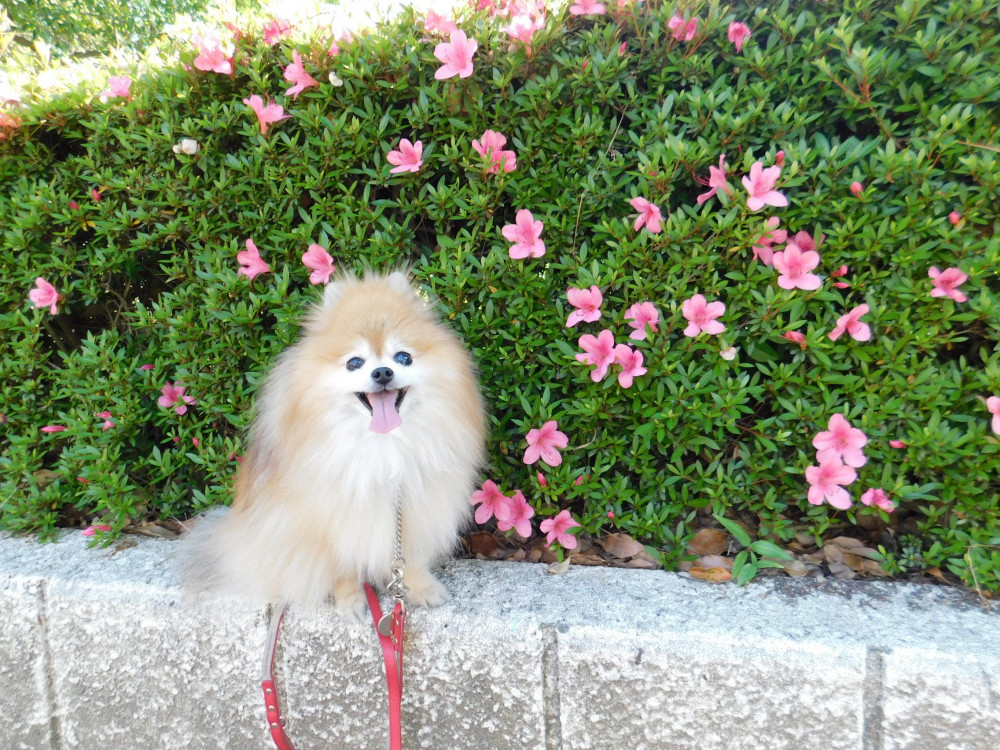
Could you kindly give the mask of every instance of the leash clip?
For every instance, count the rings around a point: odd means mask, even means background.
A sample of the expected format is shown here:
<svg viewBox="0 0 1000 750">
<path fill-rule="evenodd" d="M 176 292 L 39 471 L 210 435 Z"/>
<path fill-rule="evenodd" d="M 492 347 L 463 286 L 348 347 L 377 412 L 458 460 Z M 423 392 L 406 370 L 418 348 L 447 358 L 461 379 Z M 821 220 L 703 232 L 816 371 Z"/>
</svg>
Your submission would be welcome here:
<svg viewBox="0 0 1000 750">
<path fill-rule="evenodd" d="M 409 590 L 404 584 L 405 560 L 401 557 L 396 557 L 391 564 L 392 578 L 386 587 L 386 591 L 394 599 L 394 606 L 380 618 L 377 624 L 377 630 L 381 635 L 394 638 L 399 620 L 405 616 L 406 611 L 405 596 Z"/>
</svg>

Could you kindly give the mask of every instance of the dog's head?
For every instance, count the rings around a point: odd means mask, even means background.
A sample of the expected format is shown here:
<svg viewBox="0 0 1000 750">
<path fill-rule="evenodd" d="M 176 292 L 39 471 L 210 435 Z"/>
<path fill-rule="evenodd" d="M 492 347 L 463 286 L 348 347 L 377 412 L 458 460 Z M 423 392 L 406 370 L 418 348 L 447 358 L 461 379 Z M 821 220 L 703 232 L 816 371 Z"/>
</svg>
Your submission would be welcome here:
<svg viewBox="0 0 1000 750">
<path fill-rule="evenodd" d="M 363 421 L 368 430 L 378 433 L 389 433 L 427 410 L 441 405 L 449 390 L 472 380 L 469 359 L 452 332 L 440 324 L 428 303 L 417 294 L 402 272 L 384 275 L 370 273 L 363 278 L 341 277 L 327 285 L 322 305 L 312 312 L 300 350 L 318 389 L 318 408 L 333 408 L 340 420 Z"/>
</svg>

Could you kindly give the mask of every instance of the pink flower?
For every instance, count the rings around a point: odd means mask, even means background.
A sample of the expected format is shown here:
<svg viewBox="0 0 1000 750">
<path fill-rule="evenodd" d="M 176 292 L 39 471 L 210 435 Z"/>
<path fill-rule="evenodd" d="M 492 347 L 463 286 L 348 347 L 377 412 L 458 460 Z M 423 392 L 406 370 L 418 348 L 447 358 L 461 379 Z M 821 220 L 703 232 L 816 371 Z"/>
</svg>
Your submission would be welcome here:
<svg viewBox="0 0 1000 750">
<path fill-rule="evenodd" d="M 579 16 L 584 15 L 600 15 L 606 13 L 606 7 L 595 0 L 577 0 L 575 4 L 570 7 L 569 11 L 571 15 Z"/>
<path fill-rule="evenodd" d="M 303 264 L 312 271 L 309 278 L 311 284 L 327 284 L 332 274 L 335 270 L 333 259 L 324 247 L 317 244 L 310 244 L 307 251 L 302 257 Z"/>
<path fill-rule="evenodd" d="M 273 18 L 263 27 L 264 41 L 268 46 L 272 46 L 278 42 L 282 37 L 286 37 L 290 35 L 292 30 L 292 25 L 288 20 L 279 18 Z"/>
<path fill-rule="evenodd" d="M 808 232 L 804 231 L 799 231 L 792 237 L 790 241 L 795 243 L 802 251 L 815 251 L 821 246 L 826 237 L 826 234 L 821 234 L 818 242 L 814 240 L 812 235 Z"/>
<path fill-rule="evenodd" d="M 581 526 L 571 516 L 568 510 L 563 510 L 553 518 L 542 521 L 539 527 L 541 532 L 546 534 L 546 547 L 550 547 L 553 542 L 557 542 L 564 548 L 568 550 L 573 549 L 577 546 L 577 538 L 567 531 L 571 528 Z"/>
<path fill-rule="evenodd" d="M 291 115 L 285 115 L 282 106 L 269 101 L 266 106 L 261 97 L 257 95 L 252 95 L 248 99 L 244 99 L 243 103 L 252 109 L 257 116 L 262 134 L 266 134 L 268 129 L 268 125 L 289 118 Z"/>
<path fill-rule="evenodd" d="M 111 531 L 112 527 L 108 525 L 98 524 L 94 524 L 81 531 L 81 536 L 88 537 L 94 536 L 96 532 L 107 532 Z"/>
<path fill-rule="evenodd" d="M 850 184 L 849 188 L 851 193 L 856 197 L 860 197 L 862 195 L 864 188 L 860 182 L 856 181 Z"/>
<path fill-rule="evenodd" d="M 848 268 L 846 265 L 842 265 L 837 269 L 829 274 L 831 278 L 837 278 L 845 276 L 848 272 Z M 839 282 L 834 282 L 832 286 L 843 289 L 850 287 L 850 283 L 843 281 Z"/>
<path fill-rule="evenodd" d="M 838 413 L 833 415 L 828 422 L 828 431 L 818 433 L 813 439 L 812 444 L 817 450 L 817 461 L 821 464 L 837 461 L 841 461 L 848 466 L 856 468 L 866 465 L 867 459 L 863 456 L 862 448 L 867 444 L 868 440 L 864 433 L 859 429 L 852 427 L 843 415 Z"/>
<path fill-rule="evenodd" d="M 647 337 L 647 325 L 652 332 L 657 332 L 657 327 L 659 320 L 659 314 L 657 308 L 649 301 L 637 304 L 634 304 L 627 309 L 624 316 L 634 330 L 631 332 L 629 337 L 634 340 L 645 340 Z"/>
<path fill-rule="evenodd" d="M 828 335 L 830 339 L 835 341 L 846 332 L 854 339 L 862 342 L 870 340 L 871 336 L 871 329 L 867 324 L 860 322 L 860 318 L 868 313 L 871 310 L 867 304 L 861 304 L 853 309 L 848 313 L 838 318 L 836 326 Z"/>
<path fill-rule="evenodd" d="M 491 130 L 485 130 L 481 138 L 472 140 L 472 147 L 482 156 L 487 158 L 490 162 L 490 166 L 487 170 L 487 174 L 494 174 L 502 166 L 503 172 L 508 173 L 514 171 L 516 167 L 516 154 L 510 150 L 502 150 L 507 141 L 506 137 L 499 133 Z"/>
<path fill-rule="evenodd" d="M 825 500 L 833 507 L 843 510 L 851 507 L 851 500 L 849 494 L 841 485 L 850 484 L 858 478 L 855 471 L 838 460 L 806 468 L 805 475 L 807 480 L 810 485 L 807 496 L 809 503 L 819 506 Z"/>
<path fill-rule="evenodd" d="M 784 243 L 787 238 L 787 230 L 777 229 L 781 220 L 777 217 L 771 217 L 766 221 L 767 231 L 758 238 L 756 245 L 752 247 L 753 257 L 761 262 L 766 266 L 771 266 L 773 261 L 773 254 L 772 245 Z M 797 243 L 802 248 L 801 244 Z"/>
<path fill-rule="evenodd" d="M 520 490 L 516 490 L 513 496 L 506 498 L 506 502 L 511 516 L 505 520 L 498 519 L 497 524 L 498 531 L 505 532 L 513 528 L 520 537 L 526 538 L 531 535 L 531 525 L 530 520 L 534 515 L 534 511 Z"/>
<path fill-rule="evenodd" d="M 502 228 L 502 235 L 509 241 L 514 243 L 509 249 L 509 254 L 512 259 L 523 259 L 529 257 L 535 258 L 542 257 L 545 253 L 545 245 L 540 238 L 543 228 L 543 222 L 534 220 L 531 212 L 525 209 L 517 210 L 515 224 L 507 225 Z"/>
<path fill-rule="evenodd" d="M 68 427 L 64 425 L 48 425 L 41 428 L 40 427 L 40 431 L 44 433 L 55 433 L 64 431 L 68 429 Z"/>
<path fill-rule="evenodd" d="M 949 222 L 953 225 L 957 225 L 962 219 L 961 214 L 956 211 L 949 212 L 948 218 Z"/>
<path fill-rule="evenodd" d="M 271 268 L 262 259 L 257 248 L 251 238 L 245 241 L 246 250 L 237 253 L 237 261 L 241 266 L 237 275 L 244 275 L 252 280 L 259 274 L 271 272 Z"/>
<path fill-rule="evenodd" d="M 668 28 L 673 32 L 672 36 L 677 41 L 690 41 L 696 36 L 699 19 L 695 17 L 686 22 L 678 15 L 674 15 L 669 20 L 667 24 Z"/>
<path fill-rule="evenodd" d="M 548 486 L 547 480 L 541 472 L 537 472 L 537 479 L 540 486 L 544 488 Z"/>
<path fill-rule="evenodd" d="M 931 267 L 928 272 L 934 287 L 930 293 L 930 297 L 947 297 L 959 303 L 965 302 L 968 297 L 957 288 L 969 278 L 966 274 L 956 267 L 949 268 L 942 272 L 936 267 Z"/>
<path fill-rule="evenodd" d="M 50 314 L 57 314 L 59 309 L 57 305 L 61 298 L 54 286 L 41 277 L 35 279 L 35 289 L 30 290 L 28 295 L 35 308 L 41 308 L 48 307 Z"/>
<path fill-rule="evenodd" d="M 209 37 L 197 40 L 200 44 L 200 50 L 198 56 L 194 59 L 193 64 L 196 69 L 206 72 L 214 72 L 227 75 L 233 73 L 232 58 L 223 51 L 220 40 L 214 36 Z"/>
<path fill-rule="evenodd" d="M 443 42 L 436 45 L 433 55 L 444 64 L 435 73 L 435 78 L 439 80 L 450 78 L 457 75 L 461 78 L 467 78 L 473 74 L 472 58 L 478 47 L 476 39 L 469 39 L 463 31 L 456 30 L 450 33 L 450 42 Z"/>
<path fill-rule="evenodd" d="M 647 369 L 642 367 L 644 359 L 641 351 L 634 350 L 626 344 L 620 344 L 615 347 L 615 363 L 621 366 L 622 370 L 618 375 L 618 381 L 620 386 L 626 389 L 630 388 L 633 383 L 634 378 L 647 373 Z"/>
<path fill-rule="evenodd" d="M 186 413 L 187 409 L 187 404 L 195 403 L 195 399 L 189 395 L 185 395 L 185 386 L 178 384 L 174 385 L 168 381 L 161 389 L 162 394 L 157 400 L 157 404 L 164 408 L 169 408 L 178 404 L 174 409 L 178 415 L 182 415 Z"/>
<path fill-rule="evenodd" d="M 783 252 L 774 253 L 772 261 L 774 268 L 779 272 L 778 285 L 783 289 L 791 289 L 814 290 L 820 288 L 822 281 L 818 275 L 810 272 L 818 266 L 821 257 L 814 251 L 802 252 L 798 245 L 790 241 Z"/>
<path fill-rule="evenodd" d="M 405 172 L 411 172 L 415 173 L 419 171 L 422 165 L 422 153 L 423 149 L 422 142 L 418 140 L 414 144 L 405 138 L 400 140 L 398 150 L 392 150 L 387 154 L 386 158 L 389 163 L 395 165 L 390 171 L 390 175 Z"/>
<path fill-rule="evenodd" d="M 99 98 L 101 102 L 105 102 L 110 98 L 119 97 L 127 100 L 131 100 L 130 89 L 132 81 L 128 76 L 116 76 L 109 79 L 108 84 L 108 88 L 99 94 Z"/>
<path fill-rule="evenodd" d="M 592 285 L 589 290 L 577 288 L 567 288 L 567 297 L 570 304 L 576 308 L 568 317 L 566 327 L 572 327 L 581 322 L 596 322 L 601 316 L 600 306 L 603 302 L 603 296 L 600 290 L 596 285 Z"/>
<path fill-rule="evenodd" d="M 532 18 L 530 15 L 522 14 L 513 17 L 509 25 L 503 29 L 511 38 L 525 44 L 530 55 L 530 46 L 534 33 L 544 27 L 544 16 Z"/>
<path fill-rule="evenodd" d="M 616 355 L 613 335 L 610 330 L 604 330 L 596 337 L 588 334 L 583 336 L 579 339 L 579 344 L 585 353 L 575 355 L 576 360 L 582 363 L 595 365 L 595 369 L 590 372 L 591 380 L 598 382 L 604 378 L 610 366 L 615 360 Z"/>
<path fill-rule="evenodd" d="M 735 45 L 737 53 L 741 52 L 741 49 L 745 41 L 751 36 L 751 32 L 748 26 L 741 22 L 730 22 L 728 29 L 728 39 Z"/>
<path fill-rule="evenodd" d="M 751 167 L 749 176 L 742 177 L 742 183 L 750 196 L 747 201 L 748 208 L 752 211 L 758 211 L 766 205 L 781 207 L 789 205 L 787 199 L 781 192 L 774 190 L 776 182 L 781 172 L 781 167 L 775 166 L 764 169 L 760 161 L 755 161 Z"/>
<path fill-rule="evenodd" d="M 492 480 L 486 480 L 481 489 L 473 492 L 469 501 L 471 505 L 478 505 L 475 514 L 475 521 L 479 524 L 484 524 L 491 518 L 495 518 L 499 521 L 506 521 L 511 519 L 512 513 L 507 499 Z"/>
<path fill-rule="evenodd" d="M 907 442 L 900 440 L 889 440 L 889 446 L 895 449 L 903 449 L 907 447 Z"/>
<path fill-rule="evenodd" d="M 889 499 L 886 492 L 879 488 L 870 488 L 861 496 L 860 500 L 864 505 L 869 506 L 874 505 L 887 512 L 892 512 L 895 507 L 894 503 Z"/>
<path fill-rule="evenodd" d="M 807 348 L 806 338 L 801 332 L 795 331 L 788 331 L 783 334 L 784 338 L 791 342 L 798 344 L 802 350 Z"/>
<path fill-rule="evenodd" d="M 102 412 L 97 414 L 96 416 L 104 420 L 102 427 L 102 431 L 107 431 L 115 426 L 111 420 L 113 415 L 108 411 L 106 410 Z"/>
<path fill-rule="evenodd" d="M 725 155 L 720 155 L 718 167 L 710 166 L 709 171 L 710 175 L 706 184 L 711 188 L 707 192 L 697 196 L 696 200 L 699 206 L 703 204 L 716 195 L 718 190 L 721 189 L 728 195 L 733 194 L 726 180 L 726 172 L 724 166 Z M 699 181 L 703 179 L 698 177 Z"/>
<path fill-rule="evenodd" d="M 5 132 L 4 129 L 16 130 L 20 125 L 20 119 L 0 108 L 0 142 L 8 137 L 9 133 Z"/>
<path fill-rule="evenodd" d="M 449 19 L 442 15 L 440 15 L 433 10 L 428 10 L 424 23 L 425 30 L 444 35 L 448 35 L 457 30 L 457 26 L 454 21 Z"/>
<path fill-rule="evenodd" d="M 691 298 L 682 303 L 682 315 L 689 323 L 683 332 L 685 336 L 696 337 L 703 332 L 714 335 L 721 333 L 725 330 L 725 326 L 717 320 L 725 311 L 725 305 L 720 300 L 708 303 L 703 295 L 697 293 Z"/>
<path fill-rule="evenodd" d="M 95 188 L 91 190 L 91 193 L 92 197 L 95 202 L 101 202 L 101 196 L 99 191 Z"/>
<path fill-rule="evenodd" d="M 551 420 L 544 423 L 540 429 L 531 429 L 527 434 L 526 439 L 529 446 L 524 455 L 523 460 L 525 464 L 533 464 L 541 458 L 543 462 L 552 467 L 561 466 L 562 458 L 558 451 L 566 448 L 568 444 L 568 439 L 567 435 L 558 430 L 558 426 L 556 421 Z"/>
<path fill-rule="evenodd" d="M 992 396 L 986 399 L 986 404 L 988 412 L 992 415 L 991 426 L 992 431 L 1000 436 L 1000 397 Z"/>
<path fill-rule="evenodd" d="M 155 365 L 151 364 L 142 364 L 139 369 L 143 371 L 150 371 L 154 369 L 155 369 Z"/>
<path fill-rule="evenodd" d="M 292 95 L 293 99 L 297 99 L 298 94 L 307 88 L 313 86 L 319 86 L 318 82 L 306 72 L 300 55 L 297 50 L 293 50 L 293 62 L 284 68 L 284 79 L 294 84 L 292 87 L 286 90 L 285 95 Z"/>
<path fill-rule="evenodd" d="M 661 231 L 661 223 L 662 217 L 661 210 L 655 205 L 641 197 L 637 197 L 630 200 L 630 205 L 640 213 L 634 223 L 634 230 L 637 231 L 645 225 L 646 229 L 651 233 L 656 234 Z"/>
</svg>

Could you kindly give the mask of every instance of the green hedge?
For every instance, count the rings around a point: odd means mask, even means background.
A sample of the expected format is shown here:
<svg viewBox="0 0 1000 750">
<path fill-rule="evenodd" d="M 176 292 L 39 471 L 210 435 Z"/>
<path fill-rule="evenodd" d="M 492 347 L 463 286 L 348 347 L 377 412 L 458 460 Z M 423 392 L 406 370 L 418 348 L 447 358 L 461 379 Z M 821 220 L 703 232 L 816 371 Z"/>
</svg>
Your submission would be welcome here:
<svg viewBox="0 0 1000 750">
<path fill-rule="evenodd" d="M 235 75 L 169 68 L 132 84 L 132 100 L 100 103 L 81 94 L 34 106 L 0 146 L 0 301 L 2 528 L 41 531 L 100 519 L 118 531 L 143 518 L 181 516 L 226 501 L 256 387 L 277 353 L 294 339 L 303 311 L 320 296 L 300 258 L 312 242 L 328 248 L 339 268 L 409 266 L 474 352 L 492 419 L 487 475 L 509 494 L 521 488 L 541 518 L 568 508 L 589 533 L 624 531 L 656 547 L 671 568 L 683 558 L 685 541 L 715 512 L 740 521 L 757 536 L 784 545 L 848 533 L 884 548 L 888 571 L 939 566 L 984 589 L 1000 590 L 998 444 L 985 399 L 1000 393 L 1000 244 L 996 240 L 1000 33 L 998 2 L 842 2 L 770 3 L 756 9 L 707 3 L 684 6 L 700 19 L 694 39 L 676 42 L 668 25 L 676 7 L 652 2 L 585 18 L 552 11 L 527 50 L 485 11 L 466 14 L 459 26 L 479 42 L 471 77 L 436 80 L 435 37 L 410 13 L 378 33 L 340 41 L 336 56 L 320 33 L 267 47 L 254 31 L 237 42 Z M 812 440 L 839 413 L 869 439 L 847 511 L 807 502 L 806 468 L 817 463 Z M 646 300 L 659 309 L 659 330 L 635 344 L 648 371 L 623 389 L 615 368 L 599 383 L 577 359 L 580 337 L 609 329 L 616 343 L 629 342 L 625 310 Z M 784 230 L 821 241 L 818 290 L 785 290 L 752 250 L 773 215 Z M 552 419 L 569 438 L 560 467 L 523 464 L 526 433 Z M 780 161 L 785 207 L 750 211 L 740 177 Z M 501 231 L 524 208 L 544 224 L 545 256 L 515 260 Z M 681 303 L 697 294 L 725 303 L 723 334 L 686 337 Z M 493 174 L 471 144 L 488 129 L 503 133 L 518 162 L 513 172 Z M 567 289 L 595 285 L 603 294 L 602 318 L 567 329 Z M 274 97 L 292 115 L 262 135 L 245 97 Z M 932 296 L 932 267 L 962 269 L 967 302 Z M 282 72 L 295 48 L 320 85 L 288 98 Z M 386 156 L 404 138 L 424 144 L 418 173 L 391 174 Z M 828 338 L 841 315 L 864 303 L 872 339 Z M 236 255 L 251 238 L 273 271 L 251 280 L 239 275 Z M 27 296 L 38 276 L 54 284 L 63 297 L 57 315 L 33 307 Z M 156 403 L 166 383 L 182 383 L 195 401 L 182 416 Z M 722 153 L 732 194 L 695 202 Z M 633 230 L 637 196 L 662 208 L 663 231 Z M 892 514 L 859 502 L 866 488 L 882 488 L 896 506 Z M 739 53 L 726 37 L 730 21 L 744 21 L 753 33 Z M 199 141 L 194 156 L 172 151 L 184 137 Z M 784 337 L 791 330 L 804 334 L 803 347 Z"/>
</svg>

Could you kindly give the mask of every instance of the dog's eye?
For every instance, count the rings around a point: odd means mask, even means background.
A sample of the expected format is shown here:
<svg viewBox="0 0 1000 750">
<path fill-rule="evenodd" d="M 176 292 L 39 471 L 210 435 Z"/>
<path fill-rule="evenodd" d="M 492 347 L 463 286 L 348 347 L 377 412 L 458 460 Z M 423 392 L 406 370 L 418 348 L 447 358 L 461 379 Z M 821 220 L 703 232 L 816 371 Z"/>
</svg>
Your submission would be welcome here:
<svg viewBox="0 0 1000 750">
<path fill-rule="evenodd" d="M 399 364 L 405 366 L 409 366 L 412 362 L 412 358 L 409 353 L 404 351 L 400 351 L 394 355 L 394 361 Z"/>
<path fill-rule="evenodd" d="M 350 372 L 358 369 L 362 367 L 364 363 L 363 359 L 359 357 L 353 357 L 347 361 L 347 368 Z"/>
</svg>

